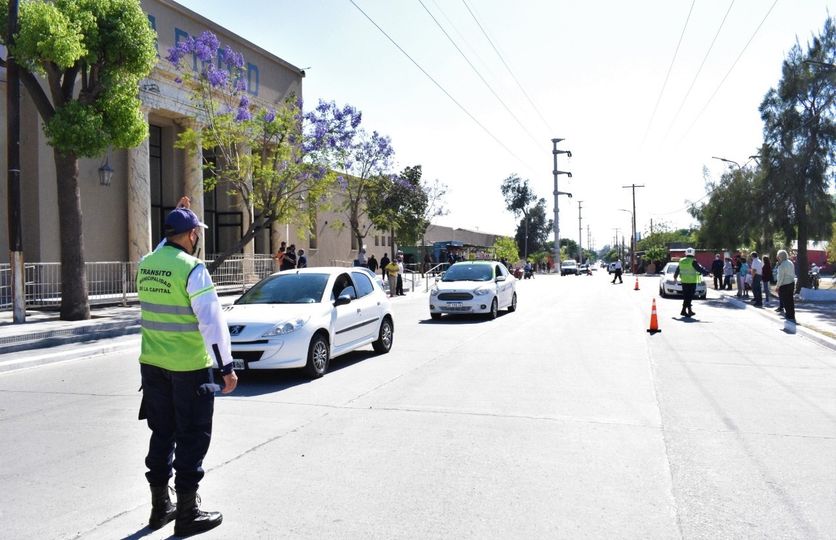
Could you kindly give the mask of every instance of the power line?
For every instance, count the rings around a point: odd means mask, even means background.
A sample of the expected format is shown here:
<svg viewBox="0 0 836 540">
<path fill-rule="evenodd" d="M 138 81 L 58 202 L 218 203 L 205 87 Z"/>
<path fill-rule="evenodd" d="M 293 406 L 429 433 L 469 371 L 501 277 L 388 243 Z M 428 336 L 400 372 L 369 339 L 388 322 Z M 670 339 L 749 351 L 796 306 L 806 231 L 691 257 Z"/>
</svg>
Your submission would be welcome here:
<svg viewBox="0 0 836 540">
<path fill-rule="evenodd" d="M 422 0 L 418 1 L 451 43 L 465 60 L 475 73 L 511 116 L 535 144 L 538 146 L 543 142 L 533 136 L 531 133 L 513 112 L 497 93 L 456 43 L 426 6 Z"/>
<path fill-rule="evenodd" d="M 487 33 L 485 29 L 480 22 L 465 0 L 461 0 L 484 36 L 490 44 L 497 55 L 521 91 L 546 127 L 550 133 L 553 133 L 554 131 L 536 105 L 525 90 L 524 88 L 504 59 L 502 55 Z"/>
<path fill-rule="evenodd" d="M 696 0 L 692 0 L 692 3 L 673 56 L 660 92 L 655 104 L 651 117 L 642 140 L 642 146 L 643 146 L 651 127 L 661 101 L 680 47 L 692 13 Z"/>
<path fill-rule="evenodd" d="M 437 81 L 419 64 L 387 33 L 353 0 L 349 0 L 355 8 L 363 14 L 392 44 L 400 51 L 428 78 L 456 105 L 472 120 L 496 142 L 512 156 L 525 166 L 530 169 L 532 168 L 512 151 L 501 141 L 460 103 Z"/>
<path fill-rule="evenodd" d="M 706 103 L 697 116 L 682 136 L 679 143 L 683 141 L 708 107 L 743 55 L 778 2 L 778 0 L 775 0 L 737 57 Z"/>
<path fill-rule="evenodd" d="M 682 101 L 666 131 L 665 138 L 669 134 L 694 86 L 715 43 L 723 27 L 734 4 L 735 0 L 731 0 L 730 4 L 704 57 Z"/>
</svg>

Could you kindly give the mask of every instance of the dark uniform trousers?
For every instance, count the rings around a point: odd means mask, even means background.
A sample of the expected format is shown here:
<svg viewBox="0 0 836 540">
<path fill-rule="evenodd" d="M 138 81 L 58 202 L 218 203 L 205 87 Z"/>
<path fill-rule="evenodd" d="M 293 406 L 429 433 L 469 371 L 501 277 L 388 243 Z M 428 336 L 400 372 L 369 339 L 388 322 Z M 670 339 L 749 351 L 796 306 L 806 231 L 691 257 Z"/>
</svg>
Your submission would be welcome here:
<svg viewBox="0 0 836 540">
<path fill-rule="evenodd" d="M 683 301 L 682 308 L 690 310 L 692 305 L 692 301 L 695 294 L 697 283 L 682 283 Z"/>
<path fill-rule="evenodd" d="M 220 388 L 214 381 L 213 370 L 209 368 L 184 372 L 171 371 L 148 364 L 140 364 L 143 395 L 139 418 L 146 419 L 152 433 L 145 462 L 148 469 L 146 477 L 151 486 L 166 486 L 172 474 L 172 466 L 175 472 L 175 490 L 179 492 L 196 491 L 204 473 L 202 462 L 210 444 L 214 403 L 214 392 Z"/>
</svg>

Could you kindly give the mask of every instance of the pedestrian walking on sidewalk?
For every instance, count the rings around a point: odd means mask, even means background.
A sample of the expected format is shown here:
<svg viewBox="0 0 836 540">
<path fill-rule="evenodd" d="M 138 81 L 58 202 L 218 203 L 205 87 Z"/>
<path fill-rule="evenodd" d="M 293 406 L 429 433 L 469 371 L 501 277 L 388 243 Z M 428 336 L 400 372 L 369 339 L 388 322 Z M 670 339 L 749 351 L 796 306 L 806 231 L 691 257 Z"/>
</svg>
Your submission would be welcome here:
<svg viewBox="0 0 836 540">
<path fill-rule="evenodd" d="M 685 257 L 681 258 L 674 274 L 674 280 L 681 276 L 681 283 L 683 295 L 683 300 L 681 316 L 686 317 L 691 317 L 696 314 L 692 309 L 692 301 L 696 290 L 697 284 L 701 281 L 703 276 L 710 273 L 695 260 L 695 250 L 689 247 L 685 251 Z"/>
<path fill-rule="evenodd" d="M 199 509 L 198 486 L 204 475 L 202 463 L 211 441 L 214 393 L 221 388 L 214 381 L 213 366 L 220 369 L 224 382 L 223 393 L 231 393 L 238 384 L 231 357 L 229 333 L 212 280 L 202 261 L 193 256 L 199 243 L 201 229 L 206 227 L 189 208 L 176 208 L 165 219 L 166 243 L 140 261 L 137 276 L 137 287 L 141 308 L 141 345 L 140 362 L 142 393 L 139 418 L 147 420 L 151 435 L 145 463 L 152 497 L 152 509 L 148 525 L 152 529 L 158 529 L 175 519 L 174 535 L 188 536 L 209 530 L 221 524 L 223 516 L 218 512 L 206 512 Z M 177 497 L 176 508 L 171 502 L 168 483 L 173 471 Z"/>
<path fill-rule="evenodd" d="M 794 300 L 795 276 L 795 269 L 793 263 L 789 260 L 787 250 L 779 250 L 777 254 L 778 264 L 775 270 L 777 274 L 777 283 L 779 298 L 784 311 L 786 320 L 795 322 Z"/>
</svg>

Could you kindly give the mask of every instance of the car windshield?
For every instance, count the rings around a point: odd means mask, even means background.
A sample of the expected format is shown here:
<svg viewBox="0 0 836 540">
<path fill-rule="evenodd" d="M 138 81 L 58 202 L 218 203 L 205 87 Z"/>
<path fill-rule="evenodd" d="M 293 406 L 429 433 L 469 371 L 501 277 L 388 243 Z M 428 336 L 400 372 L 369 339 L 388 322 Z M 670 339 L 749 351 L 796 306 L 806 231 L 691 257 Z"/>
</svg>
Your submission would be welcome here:
<svg viewBox="0 0 836 540">
<path fill-rule="evenodd" d="M 243 295 L 236 303 L 241 304 L 295 304 L 316 303 L 321 301 L 329 276 L 328 274 L 312 273 L 295 273 L 293 274 L 282 274 L 271 276 L 259 282 Z"/>
<path fill-rule="evenodd" d="M 443 282 L 462 281 L 491 281 L 493 274 L 491 266 L 486 264 L 476 264 L 458 263 L 451 266 L 445 273 L 442 279 Z"/>
<path fill-rule="evenodd" d="M 673 264 L 666 266 L 666 273 L 669 274 L 673 275 L 675 272 L 676 267 L 677 269 L 677 265 L 671 265 Z"/>
</svg>

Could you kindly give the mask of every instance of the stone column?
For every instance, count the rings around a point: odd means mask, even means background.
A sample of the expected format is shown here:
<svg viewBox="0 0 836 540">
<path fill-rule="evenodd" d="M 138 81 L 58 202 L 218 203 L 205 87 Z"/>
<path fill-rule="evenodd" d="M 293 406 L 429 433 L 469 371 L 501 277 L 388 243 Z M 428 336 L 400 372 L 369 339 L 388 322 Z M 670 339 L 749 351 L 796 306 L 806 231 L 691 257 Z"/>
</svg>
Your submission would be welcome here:
<svg viewBox="0 0 836 540">
<path fill-rule="evenodd" d="M 184 194 L 191 199 L 190 208 L 203 222 L 204 218 L 204 194 L 202 150 L 199 148 L 194 151 L 186 149 L 183 153 L 183 186 Z M 200 126 L 193 118 L 184 118 L 176 123 L 184 129 L 192 128 L 199 132 Z M 201 234 L 198 248 L 202 258 L 206 258 L 208 254 L 205 251 L 205 234 Z"/>
<path fill-rule="evenodd" d="M 151 201 L 151 179 L 150 170 L 149 139 L 147 138 L 136 147 L 128 150 L 128 261 L 137 262 L 152 250 Z M 149 110 L 143 107 L 142 112 L 145 122 L 148 122 Z"/>
</svg>

